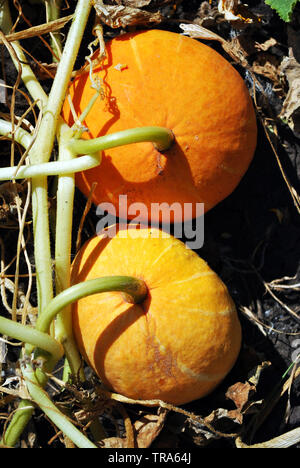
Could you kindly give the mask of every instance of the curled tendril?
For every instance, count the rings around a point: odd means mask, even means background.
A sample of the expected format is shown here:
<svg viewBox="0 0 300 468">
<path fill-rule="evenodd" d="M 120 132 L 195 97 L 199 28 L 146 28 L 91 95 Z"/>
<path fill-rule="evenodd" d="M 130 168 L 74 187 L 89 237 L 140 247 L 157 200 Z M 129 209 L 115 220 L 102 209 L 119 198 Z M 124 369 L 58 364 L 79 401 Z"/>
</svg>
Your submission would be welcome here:
<svg viewBox="0 0 300 468">
<path fill-rule="evenodd" d="M 96 39 L 89 44 L 88 47 L 90 54 L 87 56 L 85 58 L 89 64 L 89 76 L 91 83 L 91 87 L 97 91 L 101 96 L 102 100 L 104 96 L 104 92 L 102 88 L 102 83 L 99 77 L 93 78 L 93 70 L 95 63 L 99 66 L 106 56 L 105 47 L 103 36 L 103 30 L 101 25 L 98 24 L 94 27 L 93 32 L 96 36 Z M 93 47 L 97 47 L 99 43 L 99 55 L 96 62 L 91 59 L 94 54 Z"/>
</svg>

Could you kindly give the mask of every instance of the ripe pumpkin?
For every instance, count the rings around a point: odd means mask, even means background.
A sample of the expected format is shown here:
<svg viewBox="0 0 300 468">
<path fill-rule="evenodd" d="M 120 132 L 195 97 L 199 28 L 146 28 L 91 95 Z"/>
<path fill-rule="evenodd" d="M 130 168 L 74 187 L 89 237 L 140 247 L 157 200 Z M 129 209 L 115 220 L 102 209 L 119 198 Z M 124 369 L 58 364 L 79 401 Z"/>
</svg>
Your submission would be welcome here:
<svg viewBox="0 0 300 468">
<path fill-rule="evenodd" d="M 119 195 L 127 195 L 128 206 L 136 202 L 144 203 L 148 211 L 149 219 L 160 221 L 170 214 L 172 221 L 182 221 L 196 216 L 196 202 L 204 202 L 204 212 L 209 210 L 233 191 L 245 173 L 253 157 L 257 135 L 256 118 L 251 99 L 243 80 L 235 69 L 219 54 L 211 48 L 193 39 L 174 33 L 158 30 L 151 30 L 135 33 L 129 33 L 113 39 L 106 44 L 107 56 L 104 65 L 94 70 L 93 77 L 99 76 L 103 84 L 104 99 L 95 105 L 84 122 L 89 131 L 88 138 L 98 137 L 106 134 L 141 126 L 163 126 L 172 130 L 176 140 L 172 147 L 162 155 L 151 143 L 137 143 L 104 151 L 102 162 L 100 166 L 77 175 L 77 186 L 87 197 L 94 181 L 99 182 L 93 194 L 93 202 L 98 205 L 103 202 L 113 203 L 118 215 Z M 80 115 L 95 92 L 91 87 L 88 73 L 84 73 L 74 80 L 69 89 L 75 110 Z M 74 123 L 67 99 L 63 108 L 63 117 L 70 126 Z M 156 213 L 151 212 L 151 203 L 166 204 Z M 178 201 L 182 209 L 174 213 L 169 206 Z M 192 203 L 193 210 L 184 212 L 184 203 Z M 128 220 L 134 218 L 137 213 L 127 213 Z"/>
<path fill-rule="evenodd" d="M 119 230 L 110 234 L 110 227 L 106 237 L 93 237 L 82 247 L 75 259 L 72 268 L 72 282 L 76 283 L 94 278 L 113 275 L 128 275 L 143 279 L 148 289 L 147 298 L 140 304 L 128 303 L 120 292 L 109 292 L 86 297 L 74 304 L 72 310 L 74 334 L 81 353 L 106 386 L 114 391 L 134 399 L 159 399 L 178 405 L 200 398 L 212 391 L 224 378 L 234 364 L 239 353 L 241 340 L 241 330 L 235 306 L 224 283 L 195 252 L 186 248 L 181 241 L 157 229 L 141 229 Z"/>
</svg>

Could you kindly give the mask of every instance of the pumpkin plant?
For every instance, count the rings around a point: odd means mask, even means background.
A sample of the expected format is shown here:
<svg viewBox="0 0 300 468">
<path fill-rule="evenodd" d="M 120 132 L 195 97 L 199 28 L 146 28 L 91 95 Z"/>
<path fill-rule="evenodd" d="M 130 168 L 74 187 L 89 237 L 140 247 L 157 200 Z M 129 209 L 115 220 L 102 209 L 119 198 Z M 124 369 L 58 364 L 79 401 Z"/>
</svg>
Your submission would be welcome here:
<svg viewBox="0 0 300 468">
<path fill-rule="evenodd" d="M 108 321 L 107 306 L 112 299 L 115 315 L 118 308 L 125 319 L 132 312 L 132 324 L 127 331 L 132 338 L 132 352 L 146 351 L 144 334 L 139 346 L 137 325 L 149 326 L 149 344 L 154 361 L 155 380 L 162 388 L 161 397 L 180 403 L 200 396 L 211 390 L 225 375 L 233 364 L 240 346 L 240 330 L 235 309 L 224 285 L 202 260 L 171 237 L 142 242 L 138 232 L 132 241 L 116 237 L 110 241 L 100 238 L 93 240 L 79 253 L 72 270 L 75 284 L 71 285 L 71 242 L 75 173 L 79 173 L 78 184 L 86 194 L 92 177 L 99 181 L 94 201 L 114 200 L 121 189 L 147 204 L 153 201 L 173 201 L 177 190 L 180 203 L 204 201 L 208 210 L 233 190 L 251 161 L 255 145 L 256 129 L 252 104 L 241 78 L 218 54 L 192 40 L 171 33 L 151 32 L 124 36 L 107 44 L 107 60 L 98 68 L 102 79 L 98 84 L 91 64 L 90 72 L 76 79 L 69 89 L 76 115 L 74 122 L 65 100 L 75 62 L 92 5 L 92 0 L 78 0 L 72 22 L 49 95 L 45 93 L 29 65 L 19 42 L 6 43 L 9 52 L 31 97 L 40 110 L 41 119 L 32 135 L 20 125 L 0 119 L 0 134 L 25 147 L 26 162 L 0 169 L 0 180 L 29 178 L 31 187 L 38 316 L 35 327 L 17 321 L 15 313 L 12 318 L 0 317 L 0 333 L 24 342 L 19 365 L 28 393 L 28 399 L 23 399 L 14 413 L 2 437 L 2 444 L 12 447 L 16 444 L 37 404 L 77 447 L 97 447 L 53 403 L 44 388 L 51 373 L 61 357 L 65 357 L 64 381 L 71 375 L 84 379 L 81 357 L 73 333 L 71 303 L 79 301 L 72 311 L 78 346 L 94 368 L 110 386 L 129 394 L 151 396 L 139 389 L 137 394 L 119 366 L 107 369 L 104 354 L 111 360 L 110 351 L 122 357 L 124 346 L 124 335 L 119 353 L 109 342 L 117 334 L 115 329 L 110 339 L 100 324 L 98 330 L 107 337 L 104 348 L 83 327 L 81 332 L 83 297 L 96 295 L 96 303 L 103 302 L 103 320 Z M 48 175 L 58 176 L 54 263 L 55 281 L 53 286 L 48 211 Z M 8 0 L 0 3 L 0 23 L 2 31 L 7 35 L 12 27 Z M 169 304 L 172 318 L 172 332 L 178 339 L 176 344 L 167 333 L 168 313 L 156 314 L 159 300 L 164 308 Z M 161 365 L 166 367 L 159 384 L 157 357 L 164 354 Z M 168 80 L 171 73 L 172 86 L 157 87 L 160 71 L 162 79 Z M 130 250 L 135 245 L 144 261 L 130 257 Z M 58 145 L 58 159 L 50 161 L 55 140 Z M 89 125 L 89 139 L 83 138 L 82 123 Z M 139 86 L 146 100 L 137 106 Z M 181 397 L 172 386 L 175 378 L 180 384 Z M 116 376 L 118 372 L 124 383 L 119 388 Z M 128 305 L 128 296 L 141 306 Z M 178 329 L 187 323 L 187 330 L 181 335 Z M 88 171 L 101 165 L 103 170 L 94 173 Z M 194 341 L 204 337 L 197 351 Z M 191 65 L 198 60 L 200 73 Z M 150 62 L 153 52 L 158 63 Z M 99 258 L 95 253 L 106 246 Z M 144 364 L 149 367 L 148 357 L 144 356 Z M 111 258 L 104 261 L 107 252 L 111 252 Z M 101 347 L 99 358 L 93 355 Z M 156 334 L 155 321 L 161 330 Z M 93 256 L 86 260 L 85 255 L 90 252 Z M 154 73 L 154 79 L 148 79 L 149 73 Z M 170 368 L 175 377 L 167 375 Z M 125 268 L 113 269 L 113 264 Z M 63 118 L 61 112 L 64 101 Z"/>
</svg>

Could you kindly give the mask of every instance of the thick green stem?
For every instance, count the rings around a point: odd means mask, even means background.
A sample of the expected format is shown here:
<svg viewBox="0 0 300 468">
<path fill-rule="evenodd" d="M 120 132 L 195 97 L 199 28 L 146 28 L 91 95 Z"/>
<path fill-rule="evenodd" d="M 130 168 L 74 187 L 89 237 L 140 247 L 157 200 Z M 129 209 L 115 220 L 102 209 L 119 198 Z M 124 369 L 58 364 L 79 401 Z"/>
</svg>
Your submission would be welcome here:
<svg viewBox="0 0 300 468">
<path fill-rule="evenodd" d="M 37 249 L 35 260 L 38 278 L 37 284 L 38 288 L 39 306 L 41 309 L 41 296 L 40 291 L 44 284 L 45 291 L 43 295 L 46 304 L 52 296 L 51 271 L 51 263 L 50 248 L 48 224 L 48 218 L 47 179 L 42 177 L 38 180 L 32 182 L 32 196 L 33 224 L 35 232 L 39 232 L 40 241 L 38 243 L 35 238 L 35 245 Z M 21 66 L 21 77 L 23 81 L 34 100 L 36 100 L 41 110 L 44 109 L 47 103 L 47 96 L 27 62 L 26 57 L 17 41 L 10 44 L 15 51 L 16 57 L 11 53 L 12 59 L 17 69 Z M 1 3 L 0 14 L 0 22 L 1 28 L 4 33 L 8 33 L 12 26 L 8 2 L 9 1 L 5 0 Z M 35 162 L 32 155 L 32 162 Z M 40 151 L 42 154 L 42 147 Z"/>
<path fill-rule="evenodd" d="M 14 139 L 17 143 L 21 144 L 24 148 L 28 149 L 30 147 L 33 138 L 31 134 L 25 130 L 20 127 L 16 127 L 15 129 L 14 127 Z M 0 119 L 0 134 L 10 139 L 12 138 L 12 126 L 11 122 L 6 121 L 2 119 Z M 8 169 L 6 168 L 0 168 L 3 169 Z"/>
<path fill-rule="evenodd" d="M 53 298 L 44 312 L 38 319 L 36 325 L 37 330 L 47 332 L 53 319 L 60 310 L 84 297 L 91 295 L 105 292 L 118 291 L 124 294 L 128 302 L 139 303 L 146 299 L 147 293 L 147 288 L 144 281 L 134 277 L 124 276 L 108 276 L 85 281 L 74 285 L 65 290 Z"/>
<path fill-rule="evenodd" d="M 92 5 L 91 0 L 79 0 L 76 9 L 73 21 L 57 71 L 48 99 L 31 69 L 26 64 L 26 58 L 17 43 L 12 45 L 22 65 L 22 78 L 33 97 L 39 100 L 41 108 L 46 107 L 35 143 L 29 153 L 30 164 L 37 164 L 49 161 L 54 142 L 57 123 L 60 118 L 60 112 L 77 55 L 86 24 Z M 46 176 L 32 179 L 32 194 L 33 224 L 35 235 L 35 260 L 37 275 L 38 303 L 40 312 L 53 296 L 50 245 L 49 233 L 47 181 Z M 0 11 L 1 15 L 0 19 L 3 30 L 6 34 L 11 27 L 11 20 L 7 1 L 5 0 Z M 12 58 L 17 65 L 16 59 Z"/>
<path fill-rule="evenodd" d="M 79 0 L 76 9 L 72 25 L 69 32 L 65 46 L 48 99 L 31 69 L 26 63 L 26 59 L 18 43 L 12 44 L 16 54 L 21 63 L 22 77 L 29 91 L 35 99 L 39 100 L 41 108 L 46 108 L 44 113 L 36 140 L 29 153 L 30 164 L 44 163 L 49 161 L 54 142 L 57 123 L 60 118 L 60 112 L 77 55 L 86 24 L 92 5 L 91 0 Z M 33 178 L 32 185 L 33 224 L 35 236 L 35 260 L 37 276 L 38 304 L 40 313 L 53 296 L 51 258 L 49 232 L 47 181 L 46 177 Z M 11 20 L 8 4 L 6 0 L 0 6 L 0 24 L 5 34 L 11 29 Z M 19 66 L 15 57 L 13 57 L 14 63 Z"/>
<path fill-rule="evenodd" d="M 30 400 L 23 399 L 25 400 L 21 400 L 18 406 L 8 427 L 3 435 L 2 439 L 0 443 L 0 449 L 2 445 L 9 447 L 14 447 L 20 438 L 24 429 L 28 423 L 34 411 L 34 406 Z"/>
<path fill-rule="evenodd" d="M 72 238 L 73 216 L 73 210 L 75 186 L 75 180 L 74 173 L 70 173 L 63 176 L 62 174 L 58 179 L 56 224 L 55 237 L 56 241 L 55 246 L 55 273 L 56 295 L 70 287 L 71 250 Z M 70 307 L 64 307 L 60 312 L 57 317 L 55 325 L 55 334 L 58 340 L 63 343 L 66 359 L 64 374 L 64 378 L 68 379 L 69 371 L 74 375 L 84 379 L 84 375 L 81 364 L 81 358 L 73 337 Z M 70 133 L 69 127 L 65 124 L 60 127 L 59 140 L 59 163 L 71 164 L 77 161 L 75 154 L 67 148 L 65 141 L 68 137 Z M 95 159 L 100 163 L 101 156 Z"/>
<path fill-rule="evenodd" d="M 60 117 L 60 113 L 63 102 L 77 55 L 86 24 L 91 8 L 91 1 L 87 0 L 79 0 L 75 12 L 73 22 L 70 29 L 65 46 L 49 96 L 36 140 L 29 152 L 29 157 L 31 164 L 36 164 L 48 162 L 50 158 L 54 142 L 57 124 Z M 41 177 L 32 179 L 32 191 L 33 225 L 35 234 L 35 259 L 37 274 L 37 282 L 39 310 L 42 311 L 45 306 L 53 296 L 50 246 L 48 214 L 48 204 L 47 181 L 46 177 Z M 35 94 L 35 99 L 38 94 L 36 90 L 40 88 L 38 81 L 32 72 L 28 68 L 22 65 L 22 70 L 25 70 L 22 76 L 29 91 Z M 5 2 L 6 8 L 3 13 L 7 13 L 8 9 L 7 2 Z M 27 80 L 27 73 L 31 75 Z M 18 54 L 20 49 L 16 47 Z"/>
<path fill-rule="evenodd" d="M 93 155 L 85 155 L 67 162 L 68 161 L 53 161 L 46 163 L 18 167 L 16 166 L 0 168 L 0 181 L 18 179 L 29 178 L 34 179 L 51 175 L 69 175 L 73 173 L 80 172 L 93 168 L 99 165 L 101 160 L 101 154 L 97 153 Z"/>
<path fill-rule="evenodd" d="M 74 426 L 71 422 L 53 403 L 46 392 L 41 387 L 31 366 L 27 364 L 22 366 L 23 377 L 25 377 L 27 388 L 32 398 L 44 412 L 53 423 L 79 448 L 97 448 L 91 441 Z"/>
<path fill-rule="evenodd" d="M 48 192 L 47 177 L 41 177 L 32 179 L 32 202 L 33 220 L 34 242 L 37 289 L 38 299 L 38 309 L 40 313 L 53 296 L 52 275 L 52 263 L 50 245 L 48 211 Z"/>
<path fill-rule="evenodd" d="M 45 112 L 42 120 L 37 139 L 31 153 L 31 163 L 45 162 L 49 160 L 53 146 L 57 125 L 63 103 L 70 80 L 74 65 L 78 52 L 81 41 L 92 5 L 91 0 L 78 0 L 72 24 L 67 37 L 65 45 L 50 92 Z"/>
<path fill-rule="evenodd" d="M 60 147 L 59 157 L 59 161 L 53 161 L 45 163 L 0 168 L 0 180 L 8 180 L 39 177 L 51 175 L 68 175 L 90 169 L 95 167 L 101 163 L 101 153 L 99 152 L 94 154 L 77 157 L 63 143 Z M 25 149 L 29 149 L 33 139 L 32 135 L 25 130 L 19 127 L 14 130 L 14 140 L 23 146 Z M 0 119 L 0 134 L 8 138 L 12 138 L 12 126 L 10 122 Z M 66 124 L 61 124 L 59 128 L 64 128 L 66 134 L 73 133 Z M 65 154 L 69 155 L 68 158 L 60 155 Z"/>
<path fill-rule="evenodd" d="M 109 276 L 90 280 L 76 284 L 64 290 L 52 299 L 41 315 L 38 317 L 35 328 L 21 324 L 10 319 L 0 317 L 0 333 L 4 334 L 26 343 L 26 353 L 29 355 L 35 348 L 39 348 L 52 356 L 53 360 L 57 362 L 63 355 L 63 351 L 60 343 L 48 334 L 51 323 L 60 312 L 68 306 L 82 298 L 90 295 L 114 291 L 122 292 L 127 301 L 133 303 L 140 303 L 147 297 L 147 288 L 143 280 L 134 277 L 124 276 Z"/>
<path fill-rule="evenodd" d="M 0 333 L 8 336 L 23 342 L 31 344 L 34 347 L 40 348 L 50 354 L 53 360 L 56 362 L 61 358 L 63 354 L 63 349 L 61 345 L 53 338 L 47 333 L 39 330 L 3 317 L 0 317 Z"/>
<path fill-rule="evenodd" d="M 86 24 L 92 5 L 90 0 L 78 0 L 73 20 L 64 49 L 50 93 L 48 101 L 35 144 L 33 146 L 29 154 L 31 163 L 34 164 L 48 162 L 53 146 L 58 121 L 60 117 L 61 109 L 65 96 Z M 45 177 L 39 180 L 33 179 L 32 189 L 33 193 L 32 199 L 35 216 L 34 218 L 35 238 L 35 257 L 38 276 L 38 288 L 39 308 L 41 312 L 52 297 L 52 286 L 51 263 L 49 233 L 48 208 L 47 203 L 47 183 Z"/>
<path fill-rule="evenodd" d="M 174 140 L 174 136 L 171 130 L 161 127 L 154 126 L 152 127 L 141 127 L 122 131 L 89 140 L 77 139 L 74 138 L 69 141 L 68 146 L 71 150 L 78 154 L 94 153 L 100 150 L 104 150 L 120 146 L 141 142 L 151 142 L 154 144 L 158 151 L 165 151 L 170 148 Z"/>
<path fill-rule="evenodd" d="M 46 106 L 37 137 L 35 142 L 29 153 L 30 164 L 37 164 L 49 161 L 54 142 L 57 123 L 60 119 L 60 113 L 62 105 L 86 24 L 92 5 L 91 0 L 78 0 L 73 21 L 51 90 L 48 100 L 38 81 L 30 68 L 26 63 L 26 58 L 17 44 L 12 44 L 20 61 L 22 70 L 22 78 L 33 98 L 38 101 L 40 108 L 44 110 Z M 35 258 L 37 278 L 38 300 L 39 311 L 41 312 L 53 296 L 49 231 L 48 208 L 47 177 L 41 177 L 32 179 L 32 199 Z M 28 409 L 23 408 L 22 413 L 17 412 L 10 423 L 7 431 L 9 435 L 10 445 L 15 445 L 19 437 L 32 414 L 32 405 Z M 0 4 L 0 23 L 4 33 L 9 32 L 4 27 L 10 29 L 10 18 L 7 0 Z M 15 65 L 19 66 L 15 58 L 13 58 Z"/>
<path fill-rule="evenodd" d="M 37 250 L 35 257 L 35 261 L 37 273 L 37 284 L 40 310 L 42 306 L 41 301 L 41 287 L 44 291 L 43 298 L 46 304 L 52 296 L 52 287 L 50 246 L 48 224 L 48 210 L 47 187 L 47 179 L 42 177 L 32 183 L 32 196 L 33 224 L 35 232 L 39 232 L 40 240 L 37 244 L 35 239 L 35 247 Z M 11 53 L 12 59 L 17 69 L 21 66 L 21 77 L 28 90 L 33 98 L 37 103 L 41 110 L 45 109 L 48 98 L 30 67 L 27 63 L 27 59 L 18 42 L 13 42 L 11 45 L 15 51 L 16 57 Z M 1 14 L 0 20 L 1 27 L 4 33 L 8 33 L 12 26 L 8 2 L 9 1 L 5 0 L 2 3 L 0 12 Z M 31 160 L 34 164 L 34 158 L 31 154 Z"/>
</svg>

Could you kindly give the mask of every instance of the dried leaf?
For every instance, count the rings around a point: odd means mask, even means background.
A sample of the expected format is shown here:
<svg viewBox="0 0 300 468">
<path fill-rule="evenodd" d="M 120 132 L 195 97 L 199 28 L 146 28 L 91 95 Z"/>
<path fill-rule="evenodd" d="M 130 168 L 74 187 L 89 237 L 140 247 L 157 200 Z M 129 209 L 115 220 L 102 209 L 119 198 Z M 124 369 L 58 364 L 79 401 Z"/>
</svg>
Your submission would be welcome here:
<svg viewBox="0 0 300 468">
<path fill-rule="evenodd" d="M 247 61 L 248 52 L 242 44 L 239 37 L 235 37 L 237 38 L 233 38 L 230 42 L 224 41 L 222 44 L 223 48 L 234 60 L 236 62 L 240 64 L 245 68 L 249 67 L 248 59 Z"/>
<path fill-rule="evenodd" d="M 31 400 L 31 397 L 28 392 L 27 387 L 21 378 L 17 376 L 7 378 L 0 388 L 0 391 L 9 395 L 10 395 L 24 399 Z M 5 387 L 15 381 L 18 381 L 18 388 L 14 389 L 9 388 Z"/>
<path fill-rule="evenodd" d="M 183 23 L 178 26 L 183 30 L 183 34 L 195 39 L 211 40 L 215 40 L 220 42 L 222 43 L 226 42 L 222 37 L 218 35 L 206 28 L 200 25 L 192 23 L 186 24 L 187 23 Z"/>
<path fill-rule="evenodd" d="M 236 15 L 236 11 L 239 4 L 239 0 L 219 0 L 218 7 L 219 12 L 223 14 L 226 20 L 231 21 L 240 21 L 240 17 Z"/>
<path fill-rule="evenodd" d="M 125 407 L 121 404 L 117 403 L 116 406 L 118 409 L 123 418 L 126 434 L 126 448 L 134 448 L 135 446 L 135 440 L 133 428 L 130 418 L 127 412 Z"/>
<path fill-rule="evenodd" d="M 253 396 L 255 395 L 257 386 L 259 382 L 263 370 L 271 364 L 267 361 L 257 366 L 251 371 L 252 375 L 245 383 L 238 382 L 230 386 L 225 394 L 226 398 L 231 400 L 237 409 L 230 410 L 219 408 L 213 411 L 205 419 L 205 421 L 210 423 L 214 427 L 224 426 L 228 425 L 226 430 L 230 429 L 230 422 L 241 425 L 244 420 L 244 416 L 254 412 L 255 414 L 258 410 L 257 407 L 262 405 L 263 401 L 261 400 L 253 400 Z"/>
<path fill-rule="evenodd" d="M 125 439 L 118 437 L 112 437 L 104 439 L 101 442 L 101 448 L 126 448 L 126 439 Z"/>
<path fill-rule="evenodd" d="M 248 382 L 243 383 L 239 382 L 229 387 L 229 388 L 226 393 L 226 397 L 234 402 L 235 405 L 237 409 L 241 412 L 246 405 L 248 404 L 250 396 L 256 391 L 256 387 Z"/>
<path fill-rule="evenodd" d="M 122 27 L 133 26 L 138 24 L 159 23 L 163 20 L 163 15 L 159 12 L 150 12 L 136 8 L 128 7 L 121 5 L 112 6 L 110 5 L 104 5 L 100 0 L 95 0 L 94 5 L 95 9 L 100 21 L 112 28 L 117 28 Z"/>
<path fill-rule="evenodd" d="M 137 8 L 141 8 L 147 6 L 151 6 L 156 7 L 169 3 L 177 3 L 173 1 L 175 0 L 114 0 L 114 2 L 118 5 L 128 6 L 130 7 Z"/>
<path fill-rule="evenodd" d="M 281 72 L 285 75 L 289 85 L 289 90 L 285 99 L 280 116 L 282 119 L 286 119 L 288 124 L 297 137 L 300 137 L 300 64 L 295 58 L 291 47 L 289 50 L 289 56 L 284 58 L 281 64 Z"/>
<path fill-rule="evenodd" d="M 261 44 L 257 42 L 255 42 L 255 47 L 257 50 L 266 52 L 268 49 L 276 45 L 277 43 L 276 39 L 272 38 L 267 39 L 265 42 Z"/>
<path fill-rule="evenodd" d="M 249 377 L 248 381 L 256 387 L 259 383 L 261 376 L 261 375 L 264 370 L 265 369 L 271 366 L 271 362 L 269 361 L 264 361 L 255 368 L 252 373 L 251 377 Z"/>
<path fill-rule="evenodd" d="M 139 448 L 148 448 L 163 429 L 168 410 L 159 407 L 157 414 L 147 414 L 143 415 L 140 419 L 135 422 L 133 426 L 134 434 L 134 443 L 131 445 Z M 108 448 L 128 448 L 128 435 L 126 438 L 118 437 L 112 437 L 101 440 L 101 447 Z"/>
<path fill-rule="evenodd" d="M 224 39 L 220 36 L 216 34 L 202 26 L 197 24 L 191 23 L 189 24 L 180 24 L 180 28 L 184 31 L 184 34 L 196 39 L 211 40 L 215 40 L 221 43 L 224 50 L 232 57 L 234 61 L 240 63 L 247 68 L 248 63 L 244 56 L 244 52 L 241 48 L 238 42 L 234 41 L 229 42 Z"/>
<path fill-rule="evenodd" d="M 251 12 L 245 4 L 239 0 L 219 0 L 218 9 L 219 13 L 224 14 L 224 19 L 233 23 L 235 27 L 239 27 L 243 28 L 247 24 L 252 23 L 260 21 L 259 20 L 256 15 L 252 14 Z"/>
<path fill-rule="evenodd" d="M 168 411 L 163 408 L 159 408 L 157 414 L 146 414 L 140 419 L 134 423 L 134 429 L 136 437 L 136 443 L 138 448 L 146 448 L 150 446 L 154 440 L 159 434 L 163 428 Z"/>
<path fill-rule="evenodd" d="M 214 426 L 222 424 L 224 426 L 226 423 L 227 429 L 230 424 L 230 422 L 241 425 L 243 421 L 243 416 L 239 410 L 230 410 L 222 408 L 219 408 L 212 411 L 209 416 L 206 417 L 206 421 L 210 423 L 210 424 Z M 225 420 L 229 420 L 227 421 L 225 423 Z M 233 430 L 232 427 L 231 430 Z"/>
<path fill-rule="evenodd" d="M 281 69 L 282 73 L 286 75 L 287 80 L 290 86 L 292 85 L 294 81 L 300 78 L 300 64 L 296 59 L 294 56 L 292 48 L 290 48 L 289 51 L 289 56 L 285 57 L 281 64 Z"/>
<path fill-rule="evenodd" d="M 150 4 L 152 0 L 116 0 L 116 2 L 117 4 L 136 8 L 141 8 Z"/>
<path fill-rule="evenodd" d="M 259 384 L 263 371 L 271 365 L 270 361 L 265 361 L 260 364 L 256 366 L 252 369 L 250 373 L 251 375 L 245 383 L 238 382 L 229 387 L 226 393 L 226 397 L 234 402 L 236 407 L 239 412 L 244 414 L 249 411 L 247 410 L 254 405 L 261 404 L 261 401 L 256 401 L 252 400 L 252 398 L 256 392 L 257 385 Z"/>
<path fill-rule="evenodd" d="M 194 444 L 200 447 L 204 447 L 214 440 L 218 439 L 220 437 L 214 433 L 210 431 L 204 426 L 190 419 L 189 418 L 186 422 L 184 429 L 181 431 L 184 432 L 188 437 L 188 438 L 192 440 Z"/>
<path fill-rule="evenodd" d="M 280 59 L 274 55 L 267 53 L 262 52 L 258 55 L 257 59 L 253 62 L 252 68 L 255 73 L 262 75 L 272 81 L 276 87 L 279 88 L 281 79 L 280 76 Z"/>
<path fill-rule="evenodd" d="M 6 35 L 5 38 L 8 42 L 11 42 L 23 39 L 34 37 L 52 32 L 56 31 L 63 28 L 66 24 L 68 22 L 73 18 L 73 15 L 68 15 L 70 16 L 63 17 L 53 21 L 26 29 L 25 30 Z M 4 40 L 0 38 L 0 44 Z"/>
</svg>

